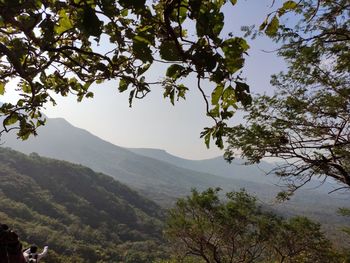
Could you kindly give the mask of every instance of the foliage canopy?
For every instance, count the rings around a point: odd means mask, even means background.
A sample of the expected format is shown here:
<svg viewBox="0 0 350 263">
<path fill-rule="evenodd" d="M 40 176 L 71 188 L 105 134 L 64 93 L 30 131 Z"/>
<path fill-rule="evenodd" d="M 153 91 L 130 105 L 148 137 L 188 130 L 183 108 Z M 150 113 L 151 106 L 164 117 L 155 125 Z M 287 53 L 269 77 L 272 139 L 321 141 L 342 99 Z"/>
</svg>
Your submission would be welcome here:
<svg viewBox="0 0 350 263">
<path fill-rule="evenodd" d="M 175 253 L 179 259 L 193 258 L 197 262 L 201 260 L 208 263 L 251 262 L 340 262 L 338 256 L 333 252 L 330 243 L 320 230 L 320 225 L 304 217 L 298 217 L 285 220 L 262 210 L 257 204 L 255 198 L 249 195 L 244 191 L 227 193 L 225 201 L 220 200 L 217 189 L 209 189 L 201 193 L 193 190 L 192 195 L 184 199 L 180 199 L 174 208 L 170 210 L 165 232 L 172 244 Z"/>
<path fill-rule="evenodd" d="M 231 160 L 237 148 L 251 162 L 258 162 L 265 157 L 280 157 L 286 162 L 276 169 L 277 174 L 290 179 L 291 192 L 310 180 L 314 176 L 330 177 L 334 179 L 347 189 L 350 185 L 350 121 L 350 56 L 350 6 L 348 0 L 301 0 L 297 4 L 292 1 L 288 1 L 283 5 L 288 5 L 293 14 L 299 18 L 298 24 L 289 26 L 276 24 L 275 30 L 271 31 L 265 23 L 260 26 L 272 39 L 283 44 L 277 53 L 288 62 L 288 70 L 273 76 L 271 82 L 276 91 L 273 96 L 263 95 L 257 96 L 248 108 L 245 124 L 234 126 L 228 130 L 228 146 L 226 152 L 226 159 Z M 276 17 L 284 15 L 285 11 L 277 10 Z"/>
<path fill-rule="evenodd" d="M 233 110 L 237 103 L 245 105 L 250 103 L 249 88 L 240 78 L 238 72 L 243 67 L 245 55 L 249 47 L 244 39 L 230 35 L 224 37 L 220 34 L 224 25 L 224 16 L 222 9 L 225 4 L 235 5 L 236 1 L 183 0 L 159 1 L 132 0 L 128 1 L 96 0 L 69 0 L 65 1 L 45 0 L 2 0 L 0 4 L 0 95 L 8 89 L 6 84 L 13 79 L 19 79 L 18 90 L 21 97 L 15 105 L 6 102 L 0 109 L 5 118 L 3 122 L 4 131 L 19 127 L 18 135 L 24 139 L 36 132 L 36 128 L 45 123 L 40 111 L 46 102 L 55 102 L 52 94 L 56 93 L 65 96 L 71 93 L 76 94 L 78 101 L 94 95 L 88 88 L 94 83 L 100 83 L 108 80 L 119 79 L 119 92 L 130 91 L 129 101 L 131 105 L 134 98 L 143 98 L 151 89 L 151 85 L 161 85 L 164 89 L 164 97 L 168 97 L 174 105 L 175 99 L 184 98 L 188 88 L 181 82 L 181 78 L 192 76 L 197 78 L 198 87 L 207 105 L 207 114 L 215 120 L 215 126 L 205 130 L 203 134 L 208 145 L 211 137 L 215 138 L 218 146 L 223 147 L 222 138 L 225 121 L 233 115 Z M 162 81 L 153 81 L 146 78 L 147 72 L 154 63 L 170 63 Z M 204 79 L 216 86 L 211 96 L 212 110 L 205 92 L 200 85 Z"/>
</svg>

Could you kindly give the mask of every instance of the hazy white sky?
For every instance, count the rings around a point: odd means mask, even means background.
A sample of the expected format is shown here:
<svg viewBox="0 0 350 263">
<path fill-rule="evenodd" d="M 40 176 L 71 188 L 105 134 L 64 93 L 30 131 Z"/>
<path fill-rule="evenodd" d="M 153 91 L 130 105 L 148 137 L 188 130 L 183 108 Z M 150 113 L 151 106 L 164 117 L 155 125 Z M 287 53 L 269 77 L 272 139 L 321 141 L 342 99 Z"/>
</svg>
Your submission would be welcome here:
<svg viewBox="0 0 350 263">
<path fill-rule="evenodd" d="M 189 80 L 188 85 L 190 89 L 187 95 L 186 101 L 180 101 L 173 106 L 168 100 L 163 99 L 163 89 L 155 87 L 147 97 L 142 100 L 135 100 L 131 109 L 128 105 L 128 92 L 121 94 L 117 91 L 118 81 L 113 81 L 94 86 L 92 91 L 95 93 L 95 97 L 79 103 L 72 97 L 61 98 L 57 97 L 57 106 L 53 107 L 48 104 L 44 112 L 49 118 L 62 117 L 75 126 L 85 129 L 105 140 L 117 145 L 127 147 L 156 148 L 163 149 L 172 154 L 189 159 L 203 159 L 223 154 L 213 143 L 208 150 L 199 136 L 203 128 L 213 124 L 209 118 L 205 116 L 205 104 L 194 83 Z M 253 93 L 271 92 L 271 88 L 269 83 L 270 75 L 282 70 L 285 66 L 282 60 L 276 57 L 275 53 L 267 53 L 262 50 L 270 51 L 276 47 L 269 39 L 261 38 L 248 43 L 251 47 L 243 72 Z M 277 7 L 270 8 L 272 0 L 238 0 L 237 6 L 227 5 L 225 12 L 225 24 L 224 33 L 232 32 L 239 36 L 243 35 L 239 28 L 243 25 L 260 24 L 268 13 Z M 13 92 L 8 91 L 0 101 L 13 101 L 15 96 Z M 160 79 L 161 75 L 158 73 L 165 70 L 165 65 L 163 69 L 158 67 L 152 72 L 154 79 Z M 211 95 L 210 86 L 206 94 Z"/>
</svg>

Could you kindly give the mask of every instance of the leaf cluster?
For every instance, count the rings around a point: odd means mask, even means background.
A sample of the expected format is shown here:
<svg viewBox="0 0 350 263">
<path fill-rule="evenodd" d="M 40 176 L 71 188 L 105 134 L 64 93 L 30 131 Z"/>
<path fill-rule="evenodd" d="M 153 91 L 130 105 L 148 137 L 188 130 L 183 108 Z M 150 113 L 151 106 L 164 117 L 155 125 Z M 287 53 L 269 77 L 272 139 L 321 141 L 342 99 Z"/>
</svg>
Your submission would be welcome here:
<svg viewBox="0 0 350 263">
<path fill-rule="evenodd" d="M 303 0 L 298 2 L 286 1 L 281 9 L 276 10 L 276 16 L 285 16 L 288 12 L 298 18 L 296 25 L 288 24 L 275 25 L 273 21 L 264 23 L 260 29 L 265 29 L 266 34 L 282 45 L 277 52 L 288 64 L 288 70 L 272 76 L 271 83 L 275 88 L 274 96 L 258 95 L 247 111 L 246 124 L 232 127 L 228 133 L 228 147 L 226 151 L 226 156 L 230 161 L 238 148 L 250 162 L 257 162 L 266 157 L 276 157 L 281 158 L 285 161 L 273 172 L 288 179 L 291 192 L 306 183 L 314 176 L 331 177 L 346 188 L 350 185 L 349 167 L 350 99 L 349 83 L 350 75 L 349 51 L 350 29 L 349 15 L 350 7 L 347 1 L 339 0 L 335 1 Z"/>
<path fill-rule="evenodd" d="M 144 98 L 153 85 L 161 85 L 164 89 L 164 97 L 168 97 L 173 105 L 176 99 L 184 98 L 188 88 L 181 82 L 182 78 L 193 76 L 199 81 L 197 87 L 203 94 L 204 101 L 208 104 L 208 100 L 200 83 L 205 79 L 219 87 L 225 87 L 222 92 L 216 91 L 212 111 L 207 107 L 206 112 L 215 120 L 216 126 L 208 133 L 217 139 L 217 144 L 222 148 L 222 124 L 234 114 L 230 109 L 240 102 L 244 105 L 248 104 L 250 99 L 248 86 L 241 81 L 237 73 L 244 66 L 244 57 L 249 47 L 244 38 L 230 36 L 223 38 L 221 34 L 224 24 L 224 14 L 222 10 L 227 1 L 180 0 L 147 2 L 143 0 L 121 1 L 101 0 L 74 0 L 64 1 L 42 0 L 5 0 L 0 2 L 0 94 L 4 94 L 9 87 L 7 83 L 15 79 L 19 80 L 17 92 L 21 96 L 16 104 L 3 104 L 0 112 L 6 119 L 3 123 L 4 130 L 19 129 L 18 136 L 25 139 L 31 134 L 36 134 L 36 128 L 44 123 L 44 118 L 41 114 L 41 110 L 48 101 L 55 104 L 54 93 L 63 96 L 74 94 L 80 102 L 83 98 L 94 97 L 89 86 L 109 80 L 119 80 L 119 92 L 129 91 L 129 102 L 131 107 L 134 98 Z M 152 81 L 147 73 L 154 63 L 171 63 L 161 81 Z M 189 36 L 188 31 L 195 32 Z M 231 1 L 233 5 L 237 2 Z"/>
</svg>

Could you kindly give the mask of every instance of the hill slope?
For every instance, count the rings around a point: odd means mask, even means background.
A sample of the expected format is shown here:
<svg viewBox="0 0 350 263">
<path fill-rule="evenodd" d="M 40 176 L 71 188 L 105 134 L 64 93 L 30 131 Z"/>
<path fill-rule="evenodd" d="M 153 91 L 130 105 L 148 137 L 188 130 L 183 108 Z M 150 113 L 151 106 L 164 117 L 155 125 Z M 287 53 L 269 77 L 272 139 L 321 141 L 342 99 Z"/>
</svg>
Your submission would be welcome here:
<svg viewBox="0 0 350 263">
<path fill-rule="evenodd" d="M 274 197 L 281 189 L 270 182 L 270 177 L 260 176 L 258 168 L 251 167 L 252 174 L 255 168 L 255 175 L 245 180 L 241 179 L 250 174 L 248 169 L 242 176 L 243 171 L 237 168 L 233 168 L 223 161 L 214 159 L 207 164 L 208 160 L 198 161 L 185 160 L 174 156 L 164 155 L 164 151 L 157 151 L 157 156 L 153 154 L 152 158 L 134 153 L 126 149 L 107 142 L 82 129 L 76 128 L 63 119 L 48 119 L 47 125 L 41 128 L 38 136 L 23 142 L 18 140 L 13 136 L 8 136 L 3 139 L 4 146 L 9 146 L 26 153 L 36 152 L 42 155 L 82 164 L 95 170 L 109 175 L 139 191 L 152 200 L 167 207 L 178 197 L 189 193 L 190 189 L 195 187 L 200 190 L 210 187 L 220 186 L 226 191 L 238 190 L 243 187 L 249 192 L 257 195 L 259 199 L 274 205 Z M 278 210 L 287 215 L 297 214 L 307 215 L 331 225 L 342 223 L 344 219 L 336 215 L 337 208 L 348 206 L 349 195 L 336 194 L 326 195 L 324 190 L 303 188 L 288 202 L 279 205 Z M 196 169 L 203 169 L 207 172 L 219 173 L 219 171 L 227 169 L 229 178 L 187 169 L 180 167 L 185 162 L 187 168 Z M 253 181 L 253 177 L 259 177 L 261 181 Z M 162 156 L 163 160 L 157 160 L 158 156 Z M 195 162 L 196 166 L 191 165 Z"/>
<path fill-rule="evenodd" d="M 34 152 L 40 155 L 81 164 L 89 167 L 96 171 L 105 173 L 143 193 L 144 195 L 161 204 L 167 205 L 178 197 L 189 193 L 191 188 L 195 187 L 201 189 L 220 186 L 227 190 L 239 189 L 243 187 L 254 193 L 262 187 L 261 183 L 250 182 L 240 179 L 230 179 L 212 175 L 205 172 L 200 172 L 187 169 L 156 159 L 139 155 L 121 147 L 116 146 L 97 137 L 85 130 L 77 128 L 73 126 L 63 119 L 48 119 L 47 125 L 43 127 L 39 130 L 39 136 L 30 139 L 26 141 L 17 140 L 13 133 L 2 138 L 3 145 L 28 154 Z M 273 193 L 266 191 L 266 197 L 272 197 Z"/>
<path fill-rule="evenodd" d="M 274 165 L 263 161 L 258 165 L 244 165 L 244 161 L 240 159 L 236 159 L 231 163 L 229 163 L 222 158 L 224 157 L 218 157 L 209 159 L 201 160 L 190 160 L 177 157 L 170 154 L 163 150 L 158 149 L 140 148 L 127 148 L 132 152 L 148 157 L 163 161 L 183 168 L 201 172 L 209 173 L 215 175 L 221 176 L 226 178 L 237 179 L 253 182 L 266 183 L 271 184 L 277 181 L 275 177 L 271 176 L 264 176 L 265 173 L 267 173 L 273 169 Z"/>
<path fill-rule="evenodd" d="M 90 169 L 82 166 L 69 163 L 40 157 L 36 154 L 27 155 L 5 148 L 0 148 L 0 222 L 14 226 L 22 240 L 42 245 L 49 244 L 51 253 L 46 262 L 98 262 L 119 262 L 135 254 L 143 253 L 149 257 L 153 257 L 152 252 L 156 253 L 161 239 L 161 230 L 162 210 L 154 203 L 140 196 L 136 192 L 105 175 L 95 173 Z M 63 256 L 56 257 L 53 251 Z"/>
<path fill-rule="evenodd" d="M 130 151 L 141 155 L 159 160 L 187 169 L 193 170 L 199 172 L 203 172 L 208 173 L 226 178 L 256 183 L 262 183 L 263 185 L 279 185 L 283 186 L 285 183 L 276 176 L 273 176 L 273 170 L 277 164 L 270 163 L 262 161 L 258 164 L 246 165 L 243 159 L 235 159 L 229 164 L 222 156 L 214 158 L 202 160 L 190 160 L 177 157 L 172 155 L 161 149 L 139 148 L 129 148 Z M 315 179 L 309 182 L 303 189 L 317 189 L 317 193 L 321 193 L 326 194 L 340 187 L 339 185 L 330 181 L 323 182 L 321 183 Z"/>
</svg>

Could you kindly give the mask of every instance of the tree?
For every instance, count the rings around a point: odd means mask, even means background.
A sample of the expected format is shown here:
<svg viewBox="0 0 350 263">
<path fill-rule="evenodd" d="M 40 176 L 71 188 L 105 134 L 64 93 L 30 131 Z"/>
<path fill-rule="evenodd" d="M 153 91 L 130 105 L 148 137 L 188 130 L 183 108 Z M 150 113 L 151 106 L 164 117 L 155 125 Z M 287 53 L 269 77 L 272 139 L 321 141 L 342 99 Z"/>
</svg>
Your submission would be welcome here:
<svg viewBox="0 0 350 263">
<path fill-rule="evenodd" d="M 288 71 L 272 76 L 271 84 L 277 89 L 273 96 L 263 95 L 256 96 L 251 106 L 247 107 L 246 123 L 232 127 L 228 132 L 228 145 L 225 155 L 228 160 L 232 160 L 237 149 L 252 163 L 258 163 L 262 158 L 271 157 L 281 158 L 286 162 L 275 169 L 276 174 L 289 180 L 290 193 L 316 176 L 329 177 L 340 183 L 340 187 L 348 188 L 350 184 L 350 95 L 350 62 L 349 58 L 350 22 L 349 17 L 350 5 L 348 0 L 302 0 L 297 3 L 290 1 L 285 2 L 282 8 L 276 11 L 275 15 L 269 22 L 264 22 L 260 28 L 273 39 L 283 44 L 277 53 L 288 62 Z M 296 25 L 279 25 L 278 17 L 287 14 L 283 7 L 289 7 L 288 11 L 300 18 Z"/>
<path fill-rule="evenodd" d="M 184 98 L 188 88 L 180 82 L 182 78 L 192 77 L 197 78 L 197 87 L 201 92 L 207 105 L 207 114 L 215 120 L 215 126 L 207 129 L 203 134 L 208 144 L 210 137 L 216 138 L 216 144 L 222 148 L 222 135 L 226 120 L 232 116 L 232 108 L 239 102 L 245 105 L 250 102 L 249 89 L 239 76 L 238 72 L 243 67 L 245 55 L 249 47 L 244 39 L 230 34 L 222 38 L 221 34 L 224 24 L 223 6 L 229 1 L 175 0 L 148 1 L 144 0 L 69 0 L 65 1 L 45 0 L 2 0 L 0 4 L 0 95 L 6 91 L 8 82 L 15 79 L 19 80 L 18 91 L 21 97 L 15 105 L 6 103 L 1 106 L 0 113 L 4 116 L 3 125 L 4 131 L 19 129 L 18 136 L 25 139 L 31 134 L 36 134 L 36 128 L 46 123 L 40 111 L 47 101 L 54 104 L 53 92 L 66 97 L 70 92 L 77 96 L 78 101 L 94 95 L 89 89 L 92 84 L 114 79 L 119 80 L 119 92 L 130 91 L 129 101 L 131 105 L 134 98 L 143 98 L 151 89 L 151 85 L 162 85 L 164 89 L 164 97 L 168 97 L 173 105 L 176 99 Z M 146 73 L 154 63 L 170 63 L 162 82 L 146 79 Z M 209 101 L 201 85 L 204 79 L 216 87 L 212 95 L 212 105 L 214 109 L 210 109 Z M 231 5 L 235 4 L 237 0 L 231 0 Z"/>
<path fill-rule="evenodd" d="M 296 217 L 286 220 L 281 220 L 273 240 L 273 257 L 277 259 L 277 262 L 331 262 L 342 262 L 340 255 L 337 255 L 331 245 L 329 240 L 327 240 L 321 230 L 320 224 L 314 222 L 305 217 Z"/>
<path fill-rule="evenodd" d="M 270 213 L 262 211 L 256 202 L 255 198 L 249 195 L 245 191 L 228 193 L 225 201 L 220 200 L 217 189 L 209 189 L 201 193 L 193 190 L 191 196 L 184 199 L 180 199 L 174 208 L 170 210 L 165 233 L 174 249 L 176 255 L 182 260 L 192 259 L 196 262 L 200 260 L 209 263 L 214 262 L 218 263 L 237 262 L 339 262 L 336 254 L 332 252 L 332 248 L 329 242 L 320 230 L 320 225 L 300 216 L 289 220 L 282 219 Z"/>
</svg>

